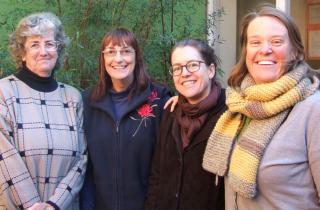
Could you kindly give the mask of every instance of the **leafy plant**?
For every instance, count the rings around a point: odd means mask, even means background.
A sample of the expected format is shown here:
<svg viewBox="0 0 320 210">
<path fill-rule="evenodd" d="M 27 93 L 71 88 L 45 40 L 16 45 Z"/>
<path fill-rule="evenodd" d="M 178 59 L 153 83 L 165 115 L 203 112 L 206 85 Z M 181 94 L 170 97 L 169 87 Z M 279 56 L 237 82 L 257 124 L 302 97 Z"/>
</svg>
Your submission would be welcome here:
<svg viewBox="0 0 320 210">
<path fill-rule="evenodd" d="M 72 85 L 80 89 L 84 89 L 92 86 L 97 79 L 97 66 L 99 54 L 100 43 L 105 33 L 115 27 L 125 27 L 134 32 L 138 38 L 144 53 L 144 57 L 150 73 L 157 80 L 163 82 L 170 83 L 171 79 L 168 73 L 170 50 L 176 41 L 185 38 L 195 38 L 206 39 L 207 35 L 207 20 L 205 15 L 206 7 L 205 1 L 201 0 L 0 0 L 4 2 L 4 7 L 0 11 L 0 76 L 2 77 L 12 73 L 14 70 L 14 66 L 11 60 L 7 49 L 8 43 L 8 36 L 13 30 L 19 20 L 23 17 L 32 12 L 45 11 L 50 11 L 58 15 L 61 19 L 63 23 L 67 34 L 70 38 L 70 44 L 67 57 L 65 64 L 61 70 L 57 72 L 56 76 L 58 80 Z M 222 12 L 209 16 L 208 26 L 209 30 L 214 30 L 215 17 L 222 14 Z M 4 35 L 6 37 L 1 40 Z"/>
</svg>

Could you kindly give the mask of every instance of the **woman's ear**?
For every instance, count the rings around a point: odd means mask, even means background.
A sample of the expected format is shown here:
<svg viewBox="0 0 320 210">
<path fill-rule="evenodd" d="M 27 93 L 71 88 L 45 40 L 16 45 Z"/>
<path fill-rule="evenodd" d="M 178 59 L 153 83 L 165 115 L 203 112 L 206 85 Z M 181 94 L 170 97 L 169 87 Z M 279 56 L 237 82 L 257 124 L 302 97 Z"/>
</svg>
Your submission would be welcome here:
<svg viewBox="0 0 320 210">
<path fill-rule="evenodd" d="M 210 79 L 214 78 L 216 72 L 215 65 L 214 64 L 210 64 L 209 68 L 208 69 L 209 73 L 209 77 Z"/>
<path fill-rule="evenodd" d="M 292 60 L 295 60 L 300 59 L 298 55 L 298 52 L 296 50 L 292 50 L 290 58 L 292 62 Z"/>
</svg>

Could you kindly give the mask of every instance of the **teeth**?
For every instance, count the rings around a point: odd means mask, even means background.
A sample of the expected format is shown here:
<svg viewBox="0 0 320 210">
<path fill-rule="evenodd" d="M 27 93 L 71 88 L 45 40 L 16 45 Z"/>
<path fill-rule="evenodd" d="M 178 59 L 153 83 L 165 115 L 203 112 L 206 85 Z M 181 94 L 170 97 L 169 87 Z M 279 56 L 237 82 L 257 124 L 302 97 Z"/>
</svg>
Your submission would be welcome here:
<svg viewBox="0 0 320 210">
<path fill-rule="evenodd" d="M 271 65 L 275 63 L 271 61 L 270 61 L 259 61 L 258 64 L 263 65 Z"/>
<path fill-rule="evenodd" d="M 196 82 L 194 81 L 186 81 L 182 83 L 182 85 L 186 85 L 193 84 Z"/>
</svg>

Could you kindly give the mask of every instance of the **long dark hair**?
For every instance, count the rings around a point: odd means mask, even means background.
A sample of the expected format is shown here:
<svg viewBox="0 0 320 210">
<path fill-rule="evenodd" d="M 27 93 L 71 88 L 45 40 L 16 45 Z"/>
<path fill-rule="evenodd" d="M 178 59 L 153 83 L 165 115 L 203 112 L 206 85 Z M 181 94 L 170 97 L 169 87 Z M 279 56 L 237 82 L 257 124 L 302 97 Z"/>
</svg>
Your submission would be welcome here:
<svg viewBox="0 0 320 210">
<path fill-rule="evenodd" d="M 132 84 L 130 85 L 129 100 L 133 96 L 144 90 L 151 81 L 151 80 L 146 70 L 143 60 L 143 56 L 141 51 L 137 40 L 134 34 L 128 30 L 124 28 L 116 28 L 107 33 L 104 37 L 101 43 L 98 71 L 99 79 L 97 83 L 94 87 L 91 94 L 91 100 L 95 101 L 99 100 L 106 95 L 108 91 L 112 88 L 112 81 L 110 76 L 107 72 L 105 68 L 105 60 L 102 52 L 105 48 L 107 46 L 111 43 L 114 45 L 118 45 L 120 46 L 125 44 L 131 47 L 135 50 L 135 65 L 133 75 L 134 73 L 134 78 Z"/>
</svg>

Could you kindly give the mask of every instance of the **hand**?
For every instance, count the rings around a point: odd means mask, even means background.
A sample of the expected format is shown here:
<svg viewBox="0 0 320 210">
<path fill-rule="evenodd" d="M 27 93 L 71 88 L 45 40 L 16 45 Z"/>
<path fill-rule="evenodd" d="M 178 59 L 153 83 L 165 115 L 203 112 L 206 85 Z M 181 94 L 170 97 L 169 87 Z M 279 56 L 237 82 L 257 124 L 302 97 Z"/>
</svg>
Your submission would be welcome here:
<svg viewBox="0 0 320 210">
<path fill-rule="evenodd" d="M 46 203 L 35 203 L 35 204 L 28 208 L 26 209 L 29 210 L 54 210 L 54 207 Z"/>
<path fill-rule="evenodd" d="M 27 210 L 41 210 L 41 204 L 40 203 L 36 203 L 31 206 L 32 207 L 27 208 Z"/>
<path fill-rule="evenodd" d="M 175 108 L 176 104 L 177 106 L 178 100 L 178 96 L 174 96 L 172 97 L 165 103 L 164 108 L 165 109 L 171 105 L 170 110 L 170 112 L 173 112 Z"/>
</svg>

